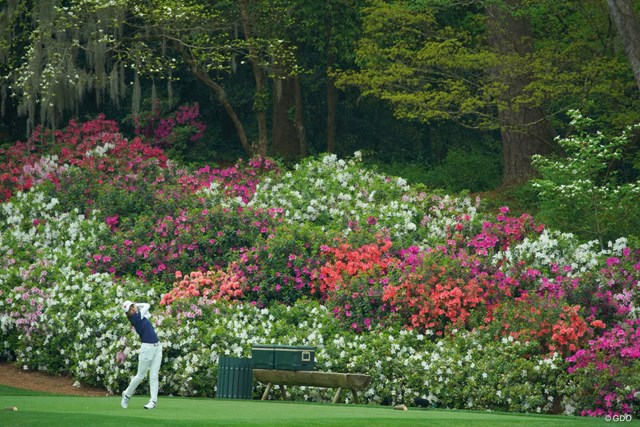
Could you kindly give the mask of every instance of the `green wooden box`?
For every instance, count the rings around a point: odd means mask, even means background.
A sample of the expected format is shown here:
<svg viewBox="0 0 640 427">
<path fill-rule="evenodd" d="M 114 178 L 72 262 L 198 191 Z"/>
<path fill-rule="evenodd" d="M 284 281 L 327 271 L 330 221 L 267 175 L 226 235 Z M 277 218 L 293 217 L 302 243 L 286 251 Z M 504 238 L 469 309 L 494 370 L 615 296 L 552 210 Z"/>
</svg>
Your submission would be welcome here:
<svg viewBox="0 0 640 427">
<path fill-rule="evenodd" d="M 306 346 L 294 346 L 276 345 L 274 348 L 274 368 L 278 370 L 292 370 L 313 371 L 315 364 L 315 348 Z"/>
<path fill-rule="evenodd" d="M 252 351 L 253 367 L 257 369 L 294 370 L 311 371 L 315 370 L 315 347 L 265 344 L 252 345 Z"/>
<path fill-rule="evenodd" d="M 258 369 L 274 369 L 275 363 L 275 358 L 274 345 L 270 344 L 253 344 L 252 347 L 252 360 L 253 368 Z"/>
</svg>

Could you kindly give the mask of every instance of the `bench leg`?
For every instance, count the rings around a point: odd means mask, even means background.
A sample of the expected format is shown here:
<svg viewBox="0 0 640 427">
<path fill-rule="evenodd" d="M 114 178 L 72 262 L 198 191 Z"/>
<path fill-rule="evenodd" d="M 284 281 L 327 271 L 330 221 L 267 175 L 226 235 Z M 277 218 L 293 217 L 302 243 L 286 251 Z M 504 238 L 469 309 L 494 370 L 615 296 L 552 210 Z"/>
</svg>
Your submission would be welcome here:
<svg viewBox="0 0 640 427">
<path fill-rule="evenodd" d="M 264 392 L 263 393 L 261 400 L 267 400 L 268 395 L 272 386 L 271 382 L 270 384 L 269 382 L 266 387 Z"/>
<path fill-rule="evenodd" d="M 359 400 L 357 392 L 357 390 L 353 389 L 351 389 L 351 390 L 353 397 L 353 403 L 355 404 L 359 404 Z"/>
<path fill-rule="evenodd" d="M 287 396 L 285 386 L 283 385 L 279 385 L 281 391 L 282 399 L 283 400 L 287 400 Z"/>
<path fill-rule="evenodd" d="M 336 392 L 332 401 L 334 404 L 339 400 L 342 389 L 339 386 Z"/>
</svg>

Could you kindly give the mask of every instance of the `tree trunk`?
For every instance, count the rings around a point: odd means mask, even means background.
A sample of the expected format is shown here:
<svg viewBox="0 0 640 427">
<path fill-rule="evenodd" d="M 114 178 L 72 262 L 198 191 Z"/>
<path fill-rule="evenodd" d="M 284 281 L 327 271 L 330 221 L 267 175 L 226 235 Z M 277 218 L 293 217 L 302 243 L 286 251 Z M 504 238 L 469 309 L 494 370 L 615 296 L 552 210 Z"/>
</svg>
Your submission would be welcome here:
<svg viewBox="0 0 640 427">
<path fill-rule="evenodd" d="M 254 104 L 254 110 L 258 126 L 258 139 L 257 144 L 254 144 L 254 152 L 262 156 L 266 156 L 268 148 L 266 111 L 267 84 L 265 76 L 256 58 L 256 52 L 252 45 L 251 39 L 253 38 L 253 26 L 249 11 L 247 0 L 239 0 L 238 2 L 243 30 L 244 36 L 248 43 L 249 56 L 248 59 L 252 67 L 253 72 L 256 85 L 256 92 Z"/>
<path fill-rule="evenodd" d="M 300 157 L 305 158 L 307 155 L 307 150 L 306 135 L 304 115 L 304 103 L 302 89 L 302 82 L 300 76 L 295 76 L 295 118 L 296 128 L 298 132 L 298 138 L 300 146 Z"/>
<path fill-rule="evenodd" d="M 288 160 L 296 160 L 300 158 L 301 154 L 300 146 L 299 131 L 296 118 L 298 113 L 293 110 L 297 109 L 296 83 L 296 79 L 292 77 L 274 79 L 273 86 L 272 139 L 272 153 Z"/>
<path fill-rule="evenodd" d="M 521 0 L 507 0 L 501 4 L 493 4 L 487 7 L 487 17 L 488 39 L 491 47 L 503 61 L 491 71 L 493 80 L 507 88 L 496 101 L 498 102 L 498 113 L 503 149 L 503 185 L 508 186 L 520 184 L 534 176 L 535 172 L 531 165 L 531 156 L 535 154 L 550 154 L 553 133 L 542 108 L 535 106 L 517 105 L 512 102 L 531 81 L 529 77 L 521 72 L 516 65 L 511 67 L 507 64 L 515 64 L 519 63 L 508 59 L 522 58 L 533 52 L 531 24 L 526 17 L 512 15 L 511 8 L 520 6 Z"/>
<path fill-rule="evenodd" d="M 256 154 L 253 147 L 249 142 L 245 131 L 241 121 L 234 109 L 227 99 L 226 93 L 223 88 L 219 84 L 212 80 L 206 71 L 199 68 L 195 62 L 186 52 L 182 51 L 182 56 L 183 58 L 190 68 L 193 75 L 210 89 L 216 96 L 218 100 L 224 108 L 235 127 L 242 147 L 249 157 Z"/>
<path fill-rule="evenodd" d="M 548 155 L 551 151 L 551 142 L 552 138 L 550 129 L 545 123 L 536 124 L 538 120 L 545 120 L 543 111 L 539 108 L 530 108 L 521 106 L 517 109 L 511 108 L 504 108 L 499 111 L 499 120 L 501 124 L 501 136 L 503 152 L 503 176 L 502 185 L 507 186 L 522 184 L 537 174 L 531 165 L 531 156 L 535 154 Z M 546 135 L 535 135 L 539 131 L 543 131 Z M 516 126 L 510 127 L 514 122 Z"/>
<path fill-rule="evenodd" d="M 329 53 L 327 59 L 327 82 L 326 86 L 327 94 L 327 151 L 330 153 L 335 153 L 336 147 L 336 119 L 337 97 L 337 91 L 334 78 L 329 74 L 333 69 L 335 60 L 335 56 L 333 53 Z"/>
<path fill-rule="evenodd" d="M 621 38 L 624 49 L 631 65 L 636 83 L 640 90 L 640 22 L 634 8 L 632 0 L 607 0 L 609 10 L 618 32 Z"/>
</svg>

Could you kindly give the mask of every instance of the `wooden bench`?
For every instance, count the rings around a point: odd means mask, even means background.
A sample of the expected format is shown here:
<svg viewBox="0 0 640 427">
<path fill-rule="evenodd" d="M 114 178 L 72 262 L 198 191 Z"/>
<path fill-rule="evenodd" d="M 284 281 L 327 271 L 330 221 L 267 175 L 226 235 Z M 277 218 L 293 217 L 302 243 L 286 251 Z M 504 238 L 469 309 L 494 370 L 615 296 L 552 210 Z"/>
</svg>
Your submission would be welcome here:
<svg viewBox="0 0 640 427">
<path fill-rule="evenodd" d="M 287 398 L 284 386 L 305 386 L 331 388 L 338 388 L 333 398 L 332 403 L 336 403 L 340 397 L 342 389 L 349 389 L 352 393 L 354 403 L 360 403 L 357 392 L 368 386 L 371 382 L 371 376 L 362 374 L 356 374 L 329 372 L 306 371 L 270 370 L 264 369 L 253 369 L 253 373 L 256 379 L 261 382 L 267 384 L 261 400 L 266 400 L 272 385 L 278 385 L 281 391 L 283 400 Z"/>
</svg>

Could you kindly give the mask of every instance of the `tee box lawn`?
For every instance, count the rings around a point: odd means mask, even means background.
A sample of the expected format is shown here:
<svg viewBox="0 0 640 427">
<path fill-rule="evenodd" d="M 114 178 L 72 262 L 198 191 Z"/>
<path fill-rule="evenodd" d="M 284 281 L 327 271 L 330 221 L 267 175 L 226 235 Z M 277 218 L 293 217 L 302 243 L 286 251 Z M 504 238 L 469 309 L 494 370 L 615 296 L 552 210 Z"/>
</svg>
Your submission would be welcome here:
<svg viewBox="0 0 640 427">
<path fill-rule="evenodd" d="M 466 427 L 523 426 L 539 427 L 574 426 L 598 426 L 621 424 L 605 421 L 604 417 L 596 418 L 451 410 L 409 408 L 406 412 L 388 407 L 376 406 L 246 400 L 227 400 L 194 398 L 160 397 L 157 409 L 147 410 L 142 407 L 148 400 L 147 396 L 140 395 L 132 397 L 127 410 L 120 408 L 120 396 L 94 397 L 75 397 L 31 392 L 0 385 L 0 426 L 135 426 L 149 425 L 165 426 L 342 426 L 368 427 L 373 426 L 462 426 Z M 640 425 L 636 420 L 624 423 L 624 425 Z M 6 409 L 14 407 L 18 410 Z"/>
</svg>

